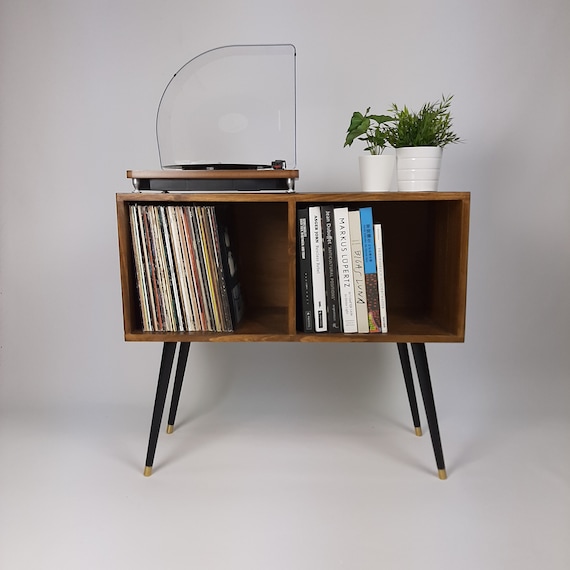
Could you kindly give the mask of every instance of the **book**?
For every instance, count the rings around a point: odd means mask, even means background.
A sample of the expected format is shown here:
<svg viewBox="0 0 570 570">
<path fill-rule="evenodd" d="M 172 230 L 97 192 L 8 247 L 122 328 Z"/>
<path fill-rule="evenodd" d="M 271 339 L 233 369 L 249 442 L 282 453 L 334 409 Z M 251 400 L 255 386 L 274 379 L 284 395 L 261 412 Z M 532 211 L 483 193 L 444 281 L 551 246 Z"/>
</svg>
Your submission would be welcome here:
<svg viewBox="0 0 570 570">
<path fill-rule="evenodd" d="M 367 300 L 366 295 L 366 286 L 364 268 L 364 261 L 362 245 L 362 240 L 360 214 L 360 210 L 349 210 L 349 217 L 350 241 L 351 249 L 355 303 L 356 309 L 357 333 L 369 333 Z"/>
<path fill-rule="evenodd" d="M 357 332 L 357 327 L 352 265 L 352 261 L 350 241 L 349 212 L 348 207 L 334 207 L 335 234 L 335 239 L 337 254 L 337 261 L 339 281 L 339 295 L 342 319 L 342 327 L 344 333 L 353 333 Z"/>
<path fill-rule="evenodd" d="M 313 287 L 313 300 L 314 314 L 315 332 L 326 332 L 328 327 L 327 322 L 326 292 L 325 287 L 324 258 L 322 230 L 322 223 L 320 206 L 309 206 L 309 232 L 311 255 L 311 268 Z"/>
<path fill-rule="evenodd" d="M 387 307 L 385 281 L 384 255 L 383 250 L 383 243 L 382 226 L 378 222 L 374 227 L 376 254 L 376 260 L 378 280 L 379 304 L 380 308 L 381 328 L 382 333 L 388 333 Z"/>
<path fill-rule="evenodd" d="M 323 237 L 324 258 L 325 286 L 327 309 L 327 315 L 328 331 L 334 333 L 342 331 L 342 327 L 339 296 L 339 285 L 336 252 L 334 228 L 334 205 L 329 203 L 321 206 Z"/>
<path fill-rule="evenodd" d="M 360 214 L 363 252 L 366 294 L 367 302 L 369 331 L 373 333 L 377 333 L 381 332 L 381 324 L 379 298 L 377 266 L 376 261 L 376 252 L 372 208 L 368 206 L 360 208 Z"/>
<path fill-rule="evenodd" d="M 310 257 L 311 251 L 309 237 L 309 214 L 307 206 L 297 210 L 297 241 L 298 261 L 297 265 L 298 315 L 299 322 L 302 323 L 302 328 L 303 332 L 314 332 L 314 313 L 312 284 L 311 261 Z"/>
</svg>

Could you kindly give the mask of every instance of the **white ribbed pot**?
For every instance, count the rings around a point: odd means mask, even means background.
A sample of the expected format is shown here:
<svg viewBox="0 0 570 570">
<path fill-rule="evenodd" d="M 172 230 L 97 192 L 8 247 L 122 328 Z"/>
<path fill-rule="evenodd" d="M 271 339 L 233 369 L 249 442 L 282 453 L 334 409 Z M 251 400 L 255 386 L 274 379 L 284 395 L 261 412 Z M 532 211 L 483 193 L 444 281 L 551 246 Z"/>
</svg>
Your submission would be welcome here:
<svg viewBox="0 0 570 570">
<path fill-rule="evenodd" d="M 403 192 L 408 191 L 437 191 L 439 179 L 441 162 L 443 149 L 440 147 L 403 147 L 396 149 L 398 190 Z"/>
<path fill-rule="evenodd" d="M 386 192 L 391 190 L 392 183 L 395 169 L 396 159 L 396 155 L 367 155 L 359 157 L 359 165 L 362 192 Z"/>
</svg>

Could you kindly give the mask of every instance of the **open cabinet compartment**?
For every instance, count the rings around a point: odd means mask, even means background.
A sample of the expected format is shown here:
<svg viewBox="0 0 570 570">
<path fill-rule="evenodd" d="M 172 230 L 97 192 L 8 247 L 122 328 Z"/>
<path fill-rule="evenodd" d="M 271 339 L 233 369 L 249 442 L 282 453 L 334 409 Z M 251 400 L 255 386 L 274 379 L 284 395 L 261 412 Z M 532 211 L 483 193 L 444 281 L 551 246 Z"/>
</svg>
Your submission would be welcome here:
<svg viewBox="0 0 570 570">
<path fill-rule="evenodd" d="M 138 193 L 117 194 L 117 209 L 125 339 L 141 341 L 292 341 L 315 342 L 463 342 L 465 333 L 466 287 L 470 197 L 468 193 L 405 193 L 281 194 L 247 193 L 210 194 Z M 245 307 L 244 317 L 232 333 L 194 332 L 144 332 L 137 288 L 129 220 L 129 204 L 141 202 L 183 204 L 221 204 L 228 209 L 233 222 L 240 280 Z M 301 206 L 326 203 L 353 208 L 372 206 L 374 222 L 382 223 L 388 323 L 388 334 L 302 333 L 297 319 L 297 259 L 296 212 Z"/>
<path fill-rule="evenodd" d="M 288 215 L 288 204 L 284 202 L 238 202 L 231 205 L 234 212 L 235 233 L 238 251 L 238 265 L 245 308 L 244 320 L 238 325 L 236 332 L 243 334 L 288 334 L 289 282 Z"/>
<path fill-rule="evenodd" d="M 289 203 L 285 195 L 259 195 L 260 199 L 252 199 L 250 194 L 150 194 L 134 193 L 117 195 L 117 210 L 125 340 L 145 341 L 216 340 L 249 340 L 252 336 L 258 340 L 271 336 L 280 335 L 287 336 L 290 332 L 289 328 L 291 299 L 290 295 L 289 252 Z M 129 206 L 136 203 L 155 204 L 203 204 L 224 207 L 232 230 L 233 247 L 236 253 L 241 289 L 245 307 L 244 317 L 232 333 L 204 332 L 182 332 L 144 331 L 135 270 L 135 264 L 129 215 Z"/>
<path fill-rule="evenodd" d="M 382 224 L 387 311 L 388 315 L 388 334 L 357 334 L 303 333 L 301 323 L 296 327 L 301 340 L 423 342 L 463 342 L 465 333 L 465 320 L 469 210 L 469 193 L 403 193 L 351 194 L 345 193 L 340 195 L 327 194 L 298 197 L 296 208 L 300 208 L 308 202 L 316 204 L 332 202 L 333 206 L 346 207 L 350 210 L 371 206 L 373 211 L 373 222 Z"/>
<path fill-rule="evenodd" d="M 465 299 L 465 268 L 461 253 L 462 239 L 462 201 L 419 201 L 415 202 L 378 202 L 373 206 L 374 219 L 382 224 L 389 331 L 394 334 L 440 334 L 463 341 L 465 321 L 464 305 Z"/>
</svg>

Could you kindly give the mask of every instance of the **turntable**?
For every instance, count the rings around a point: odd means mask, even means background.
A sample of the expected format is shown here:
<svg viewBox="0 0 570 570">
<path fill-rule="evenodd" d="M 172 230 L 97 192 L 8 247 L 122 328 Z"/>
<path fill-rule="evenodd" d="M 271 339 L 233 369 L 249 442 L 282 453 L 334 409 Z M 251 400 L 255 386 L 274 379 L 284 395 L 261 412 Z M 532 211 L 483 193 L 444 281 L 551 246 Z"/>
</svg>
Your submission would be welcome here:
<svg viewBox="0 0 570 570">
<path fill-rule="evenodd" d="M 132 179 L 136 191 L 211 191 L 218 192 L 251 191 L 292 192 L 298 175 L 296 163 L 296 50 L 292 44 L 275 44 L 271 45 L 236 45 L 219 47 L 205 52 L 192 59 L 176 72 L 167 85 L 159 103 L 156 120 L 156 133 L 161 171 L 128 171 L 127 176 Z"/>
</svg>

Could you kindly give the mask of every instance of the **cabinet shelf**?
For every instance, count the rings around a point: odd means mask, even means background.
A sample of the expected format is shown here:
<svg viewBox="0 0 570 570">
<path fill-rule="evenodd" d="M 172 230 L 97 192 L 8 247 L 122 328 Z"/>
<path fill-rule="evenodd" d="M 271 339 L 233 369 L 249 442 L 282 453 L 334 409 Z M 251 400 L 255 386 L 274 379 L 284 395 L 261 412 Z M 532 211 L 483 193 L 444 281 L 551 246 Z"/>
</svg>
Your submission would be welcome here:
<svg viewBox="0 0 570 570">
<path fill-rule="evenodd" d="M 360 342 L 390 342 L 394 343 L 409 342 L 429 343 L 436 342 L 461 342 L 463 338 L 427 319 L 407 318 L 401 315 L 390 313 L 390 332 L 385 334 L 369 334 L 319 333 L 287 332 L 284 322 L 286 315 L 283 311 L 267 311 L 263 314 L 245 317 L 235 331 L 230 333 L 202 332 L 147 332 L 140 330 L 135 330 L 125 333 L 125 340 L 141 342 L 147 341 L 170 342 Z"/>
<path fill-rule="evenodd" d="M 134 193 L 116 195 L 125 341 L 189 342 L 419 342 L 460 342 L 464 341 L 470 193 L 279 193 Z M 143 332 L 129 222 L 129 206 L 136 203 L 159 204 L 224 204 L 230 207 L 235 227 L 241 284 L 246 307 L 245 317 L 233 333 Z M 383 223 L 388 332 L 383 334 L 303 333 L 297 320 L 296 245 L 296 211 L 304 205 L 325 203 L 354 208 L 372 206 L 374 221 Z"/>
</svg>

